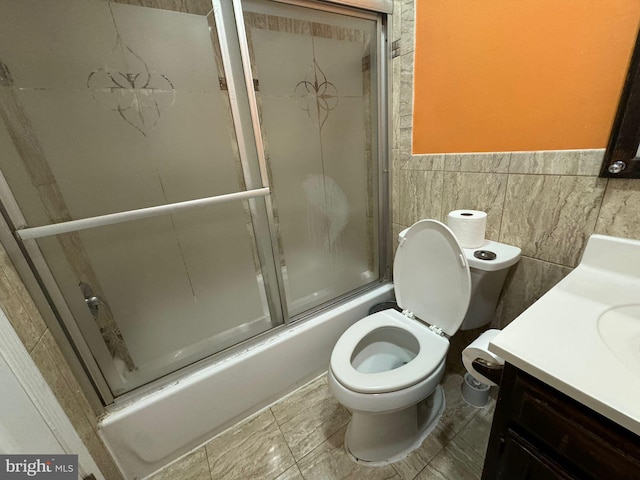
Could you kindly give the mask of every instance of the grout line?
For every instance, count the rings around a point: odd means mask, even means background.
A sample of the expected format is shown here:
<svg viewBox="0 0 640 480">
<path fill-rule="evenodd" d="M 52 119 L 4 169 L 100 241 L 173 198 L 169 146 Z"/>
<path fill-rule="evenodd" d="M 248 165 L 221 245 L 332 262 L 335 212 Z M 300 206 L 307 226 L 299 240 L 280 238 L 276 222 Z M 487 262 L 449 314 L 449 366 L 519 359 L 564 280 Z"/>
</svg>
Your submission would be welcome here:
<svg viewBox="0 0 640 480">
<path fill-rule="evenodd" d="M 300 470 L 299 465 L 298 467 L 297 461 L 289 443 L 281 428 L 273 411 L 270 405 L 269 410 L 274 418 L 276 426 L 290 453 L 294 464 L 288 466 L 274 477 L 274 480 L 276 479 L 294 465 Z"/>
<path fill-rule="evenodd" d="M 264 408 L 269 408 L 292 396 L 298 392 L 299 390 L 316 381 L 323 376 L 326 375 L 327 371 L 323 371 L 323 372 L 314 377 L 307 381 L 288 393 L 278 398 Z"/>
<path fill-rule="evenodd" d="M 279 424 L 276 421 L 276 426 L 283 438 L 292 457 L 293 463 L 289 465 L 282 471 L 273 477 L 274 480 L 290 469 L 295 465 L 296 469 L 303 480 L 307 478 L 302 473 L 300 462 L 309 455 L 335 438 L 335 435 L 344 435 L 344 426 L 339 429 L 297 460 L 293 454 L 291 447 L 284 434 Z M 439 448 L 431 458 L 412 478 L 417 478 L 433 461 L 437 457 L 460 435 L 478 415 L 483 415 L 483 409 L 476 409 L 473 415 L 456 432 L 447 427 L 448 430 L 453 434 L 450 439 Z M 209 478 L 213 479 L 211 468 L 211 463 L 205 443 L 205 456 L 209 473 Z M 402 478 L 395 465 L 391 464 L 393 470 L 397 478 Z M 269 409 L 274 418 L 276 418 L 270 406 L 263 410 Z M 475 454 L 479 455 L 475 450 L 471 447 Z M 340 452 L 329 452 L 334 453 L 340 454 Z M 325 382 L 325 377 L 321 379 Z"/>
<path fill-rule="evenodd" d="M 521 259 L 522 257 L 537 261 L 550 264 L 556 266 L 558 266 L 573 269 L 577 267 L 577 265 L 567 265 L 562 263 L 545 260 L 529 255 L 521 255 Z"/>
<path fill-rule="evenodd" d="M 33 358 L 32 355 L 38 345 L 42 342 L 44 348 L 49 352 L 49 350 L 47 346 L 44 341 L 44 337 L 46 333 L 48 330 L 48 328 L 45 328 L 38 338 L 34 343 L 34 344 L 29 352 L 28 350 L 29 356 Z M 20 302 L 23 309 L 24 309 L 24 305 Z"/>
<path fill-rule="evenodd" d="M 606 178 L 606 181 L 603 193 L 601 198 L 600 199 L 599 205 L 597 210 L 596 221 L 593 228 L 592 234 L 597 232 L 598 230 L 598 225 L 600 222 L 601 216 L 601 212 L 603 207 L 605 196 L 607 195 L 607 191 L 609 187 L 609 178 Z"/>
<path fill-rule="evenodd" d="M 212 480 L 213 480 L 213 478 L 211 468 L 211 464 L 209 460 L 209 457 L 207 449 L 206 444 L 201 447 L 204 448 L 206 463 L 207 461 L 207 467 L 209 474 L 209 478 Z"/>
<path fill-rule="evenodd" d="M 512 152 L 509 155 L 509 164 L 507 170 L 507 177 L 501 210 L 499 231 L 498 232 L 498 241 L 502 243 L 502 229 L 504 220 L 505 210 L 507 203 L 507 197 L 511 175 L 509 172 L 511 168 L 512 156 Z"/>
<path fill-rule="evenodd" d="M 444 451 L 447 446 L 452 441 L 456 434 L 454 434 L 454 436 L 444 444 L 443 445 L 431 458 L 418 472 L 413 478 L 412 476 L 412 480 L 414 480 L 420 476 L 423 471 L 427 468 L 440 453 Z"/>
</svg>

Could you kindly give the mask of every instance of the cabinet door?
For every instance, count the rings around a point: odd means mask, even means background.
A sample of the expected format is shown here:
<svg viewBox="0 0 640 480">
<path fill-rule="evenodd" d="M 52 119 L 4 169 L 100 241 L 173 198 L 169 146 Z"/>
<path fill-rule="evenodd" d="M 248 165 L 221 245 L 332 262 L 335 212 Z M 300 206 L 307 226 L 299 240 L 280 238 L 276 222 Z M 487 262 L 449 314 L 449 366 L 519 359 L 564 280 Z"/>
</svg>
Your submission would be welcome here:
<svg viewBox="0 0 640 480">
<path fill-rule="evenodd" d="M 509 429 L 504 438 L 504 447 L 500 455 L 498 463 L 498 479 L 513 480 L 577 480 L 574 476 L 564 470 L 556 463 L 541 452 L 536 448 L 513 431 Z"/>
</svg>

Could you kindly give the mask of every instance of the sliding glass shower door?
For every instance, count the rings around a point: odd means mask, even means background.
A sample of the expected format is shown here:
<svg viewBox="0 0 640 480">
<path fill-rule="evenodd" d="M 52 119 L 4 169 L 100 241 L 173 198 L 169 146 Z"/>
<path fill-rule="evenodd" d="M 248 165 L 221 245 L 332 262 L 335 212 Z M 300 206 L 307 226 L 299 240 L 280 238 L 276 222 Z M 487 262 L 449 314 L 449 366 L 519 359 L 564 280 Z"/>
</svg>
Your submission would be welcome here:
<svg viewBox="0 0 640 480">
<path fill-rule="evenodd" d="M 85 365 L 106 382 L 100 393 L 105 401 L 272 329 L 379 278 L 378 243 L 378 32 L 381 21 L 375 15 L 331 8 L 330 12 L 266 1 L 206 2 L 63 0 L 53 2 L 0 0 L 0 194 L 10 222 L 56 310 L 76 344 L 86 344 Z"/>
<path fill-rule="evenodd" d="M 28 226 L 38 226 L 197 199 L 246 190 L 227 90 L 219 86 L 224 73 L 215 36 L 215 23 L 210 6 L 198 14 L 90 0 L 66 0 L 57 2 L 5 1 L 1 5 L 2 115 L 2 169 Z M 117 395 L 269 329 L 283 320 L 272 318 L 266 298 L 259 251 L 247 199 L 122 223 L 38 238 L 36 244 L 113 393 Z"/>
<path fill-rule="evenodd" d="M 378 137 L 377 106 L 378 78 L 376 17 L 357 17 L 261 0 L 243 0 L 244 20 L 253 77 L 259 87 L 256 94 L 262 126 L 263 150 L 269 169 L 284 261 L 283 274 L 290 314 L 297 314 L 378 278 L 377 239 L 377 179 Z"/>
</svg>

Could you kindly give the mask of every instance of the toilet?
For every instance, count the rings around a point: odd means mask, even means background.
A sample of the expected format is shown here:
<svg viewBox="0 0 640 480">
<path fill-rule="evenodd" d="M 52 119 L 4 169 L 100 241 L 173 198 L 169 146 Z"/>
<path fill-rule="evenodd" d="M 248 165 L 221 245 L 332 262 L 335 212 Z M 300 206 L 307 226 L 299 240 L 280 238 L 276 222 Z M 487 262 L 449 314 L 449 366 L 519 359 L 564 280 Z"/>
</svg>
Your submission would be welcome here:
<svg viewBox="0 0 640 480">
<path fill-rule="evenodd" d="M 444 372 L 450 336 L 460 329 L 479 328 L 491 321 L 507 272 L 520 258 L 520 248 L 486 240 L 480 249 L 463 249 L 447 226 L 436 220 L 422 220 L 400 233 L 394 264 L 394 286 L 397 302 L 404 312 L 393 309 L 379 311 L 360 320 L 346 330 L 338 340 L 332 352 L 328 374 L 329 387 L 336 399 L 351 411 L 352 415 L 345 437 L 345 449 L 357 462 L 372 465 L 381 465 L 399 460 L 418 447 L 437 425 L 445 406 L 444 392 L 439 384 Z"/>
</svg>

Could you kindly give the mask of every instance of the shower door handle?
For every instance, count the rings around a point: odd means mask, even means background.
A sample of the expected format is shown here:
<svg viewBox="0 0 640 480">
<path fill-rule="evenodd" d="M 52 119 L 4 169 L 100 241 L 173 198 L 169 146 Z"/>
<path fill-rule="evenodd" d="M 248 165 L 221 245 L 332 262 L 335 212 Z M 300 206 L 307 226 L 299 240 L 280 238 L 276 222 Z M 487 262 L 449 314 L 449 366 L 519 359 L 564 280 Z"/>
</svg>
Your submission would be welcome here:
<svg viewBox="0 0 640 480">
<path fill-rule="evenodd" d="M 79 285 L 86 304 L 93 315 L 94 319 L 98 317 L 99 311 L 99 306 L 104 304 L 104 303 L 99 296 L 95 295 L 91 286 L 85 282 L 80 282 Z"/>
<path fill-rule="evenodd" d="M 85 298 L 85 301 L 86 303 L 90 308 L 93 307 L 97 308 L 101 301 L 98 296 L 93 296 L 91 297 Z"/>
</svg>

